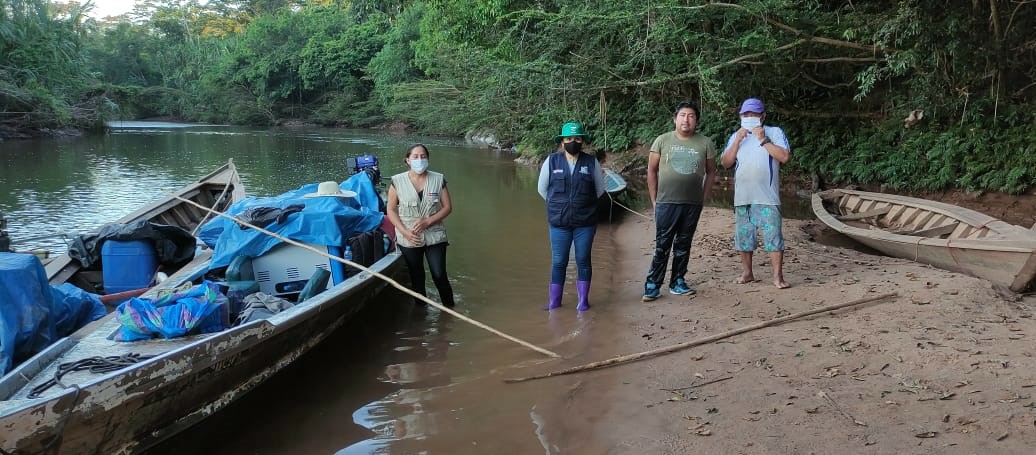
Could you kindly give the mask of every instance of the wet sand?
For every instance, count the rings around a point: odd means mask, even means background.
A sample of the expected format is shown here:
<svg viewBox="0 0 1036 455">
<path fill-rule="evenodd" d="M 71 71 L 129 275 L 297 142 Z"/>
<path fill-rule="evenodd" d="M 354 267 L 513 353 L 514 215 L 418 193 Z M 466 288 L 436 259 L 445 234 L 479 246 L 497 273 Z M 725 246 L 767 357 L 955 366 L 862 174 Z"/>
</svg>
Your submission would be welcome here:
<svg viewBox="0 0 1036 455">
<path fill-rule="evenodd" d="M 668 295 L 649 303 L 641 303 L 642 281 L 652 252 L 653 223 L 630 215 L 605 237 L 616 243 L 619 256 L 603 288 L 597 276 L 591 301 L 603 303 L 592 310 L 593 338 L 579 336 L 559 346 L 568 359 L 503 372 L 506 377 L 525 376 L 685 342 L 815 308 L 893 292 L 899 297 L 754 331 L 703 346 L 602 370 L 508 385 L 516 391 L 539 387 L 549 404 L 538 406 L 551 425 L 543 438 L 545 453 L 717 453 L 770 454 L 842 453 L 879 454 L 918 453 L 1031 453 L 1036 443 L 1036 347 L 1032 297 L 1005 300 L 986 281 L 906 261 L 815 243 L 812 238 L 824 234 L 816 222 L 785 220 L 786 244 L 785 277 L 793 288 L 778 291 L 773 285 L 767 256 L 755 255 L 755 284 L 734 284 L 740 273 L 739 259 L 729 246 L 734 219 L 729 209 L 706 208 L 695 237 L 688 280 L 699 292 L 693 297 Z"/>
<path fill-rule="evenodd" d="M 706 207 L 691 252 L 689 280 L 699 291 L 695 297 L 665 295 L 647 304 L 639 300 L 653 245 L 653 223 L 630 213 L 614 223 L 600 225 L 594 245 L 594 276 L 590 312 L 576 313 L 574 285 L 567 286 L 562 309 L 544 312 L 548 263 L 542 223 L 519 227 L 502 216 L 498 222 L 525 234 L 501 243 L 490 236 L 459 236 L 451 261 L 461 312 L 565 357 L 554 361 L 432 309 L 414 307 L 402 293 L 388 291 L 379 305 L 258 390 L 154 453 L 367 453 L 726 454 L 911 454 L 1029 453 L 1036 444 L 1036 370 L 1032 297 L 1016 302 L 1004 300 L 984 281 L 906 261 L 815 243 L 811 237 L 838 238 L 824 235 L 815 222 L 785 220 L 787 251 L 785 278 L 794 287 L 779 291 L 772 285 L 767 257 L 756 257 L 756 283 L 737 285 L 740 258 L 730 249 L 731 210 Z M 896 291 L 900 297 L 750 332 L 703 346 L 601 370 L 512 384 L 503 381 L 685 342 L 810 309 Z M 492 260 L 464 262 L 478 251 L 490 251 Z M 477 226 L 491 233 L 505 229 L 486 222 Z"/>
</svg>

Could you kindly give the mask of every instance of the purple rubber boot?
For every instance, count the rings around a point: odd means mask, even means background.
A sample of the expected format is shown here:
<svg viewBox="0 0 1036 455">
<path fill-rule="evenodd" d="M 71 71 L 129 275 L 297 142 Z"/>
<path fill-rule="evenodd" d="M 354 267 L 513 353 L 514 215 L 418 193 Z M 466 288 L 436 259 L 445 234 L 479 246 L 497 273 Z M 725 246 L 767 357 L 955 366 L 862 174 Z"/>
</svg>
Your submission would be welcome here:
<svg viewBox="0 0 1036 455">
<path fill-rule="evenodd" d="M 548 311 L 562 306 L 561 299 L 562 301 L 563 288 L 563 284 L 549 284 L 549 298 L 548 305 L 544 309 Z"/>
<path fill-rule="evenodd" d="M 590 288 L 590 281 L 578 281 L 577 284 L 578 304 L 577 309 L 579 311 L 585 311 L 589 309 L 590 305 L 588 302 L 588 296 Z"/>
</svg>

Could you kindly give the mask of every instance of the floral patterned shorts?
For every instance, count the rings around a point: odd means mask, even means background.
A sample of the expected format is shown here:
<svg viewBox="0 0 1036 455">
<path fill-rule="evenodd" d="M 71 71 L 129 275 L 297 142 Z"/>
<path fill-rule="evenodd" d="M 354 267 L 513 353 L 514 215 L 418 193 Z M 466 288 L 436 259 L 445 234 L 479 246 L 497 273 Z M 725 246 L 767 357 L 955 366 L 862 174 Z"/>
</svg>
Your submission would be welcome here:
<svg viewBox="0 0 1036 455">
<path fill-rule="evenodd" d="M 782 222 L 780 206 L 752 204 L 750 205 L 734 206 L 735 218 L 735 226 L 734 241 L 736 250 L 742 252 L 753 252 L 757 246 L 756 234 L 757 230 L 762 230 L 763 244 L 763 250 L 770 252 L 784 251 L 785 246 L 781 228 Z"/>
</svg>

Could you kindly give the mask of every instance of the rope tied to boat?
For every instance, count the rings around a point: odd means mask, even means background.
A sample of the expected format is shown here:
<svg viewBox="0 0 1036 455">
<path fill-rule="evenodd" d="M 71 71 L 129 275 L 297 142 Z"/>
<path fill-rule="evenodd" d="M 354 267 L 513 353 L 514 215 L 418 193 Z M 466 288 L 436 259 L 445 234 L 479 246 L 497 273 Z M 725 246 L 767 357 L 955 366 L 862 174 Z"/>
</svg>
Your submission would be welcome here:
<svg viewBox="0 0 1036 455">
<path fill-rule="evenodd" d="M 321 251 L 313 247 L 247 222 L 235 216 L 203 206 L 194 201 L 176 195 L 170 194 L 172 197 L 209 212 L 216 216 L 225 218 L 292 245 L 317 254 L 326 258 L 370 274 L 397 289 L 442 311 L 496 335 L 553 358 L 561 358 L 558 354 L 525 341 L 484 324 L 413 291 L 390 277 L 371 269 L 364 265 L 329 254 L 325 251 Z"/>
<path fill-rule="evenodd" d="M 616 200 L 611 194 L 606 191 L 605 194 L 607 194 L 611 202 L 612 203 L 634 214 L 644 218 L 650 221 L 653 221 L 653 218 L 648 216 L 633 209 L 624 205 Z M 611 216 L 608 217 L 611 219 Z"/>
<path fill-rule="evenodd" d="M 212 207 L 214 209 L 220 206 L 223 202 L 229 190 L 233 187 L 232 183 L 228 183 L 220 194 L 215 200 Z M 212 212 L 206 212 L 205 216 L 200 220 L 191 233 L 192 235 L 196 235 L 200 229 L 208 220 Z M 236 175 L 238 170 L 234 167 L 228 181 L 233 182 Z"/>
<path fill-rule="evenodd" d="M 69 373 L 80 371 L 88 371 L 94 374 L 100 374 L 119 370 L 131 365 L 153 358 L 155 356 L 147 356 L 135 353 L 130 353 L 125 355 L 104 357 L 96 356 L 59 364 L 53 378 L 31 389 L 27 397 L 31 399 L 36 398 L 55 385 L 59 385 L 63 388 L 67 389 L 74 386 L 69 386 L 62 383 L 60 379 Z"/>
<path fill-rule="evenodd" d="M 953 261 L 958 270 L 967 274 L 972 275 L 976 275 L 968 269 L 962 265 L 956 257 L 951 246 L 951 239 L 947 239 L 945 246 L 949 255 Z"/>
</svg>

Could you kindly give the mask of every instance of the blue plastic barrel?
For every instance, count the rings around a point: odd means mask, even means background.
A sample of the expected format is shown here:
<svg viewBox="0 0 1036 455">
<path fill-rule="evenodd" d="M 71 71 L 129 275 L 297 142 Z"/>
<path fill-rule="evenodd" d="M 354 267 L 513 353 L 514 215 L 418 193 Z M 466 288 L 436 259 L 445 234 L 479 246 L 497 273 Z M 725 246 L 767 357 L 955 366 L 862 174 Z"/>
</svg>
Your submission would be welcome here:
<svg viewBox="0 0 1036 455">
<path fill-rule="evenodd" d="M 101 250 L 102 262 L 102 275 L 105 294 L 110 294 L 148 287 L 151 283 L 158 268 L 157 256 L 150 241 L 142 240 L 133 240 L 125 241 L 109 240 L 104 243 Z"/>
</svg>

